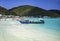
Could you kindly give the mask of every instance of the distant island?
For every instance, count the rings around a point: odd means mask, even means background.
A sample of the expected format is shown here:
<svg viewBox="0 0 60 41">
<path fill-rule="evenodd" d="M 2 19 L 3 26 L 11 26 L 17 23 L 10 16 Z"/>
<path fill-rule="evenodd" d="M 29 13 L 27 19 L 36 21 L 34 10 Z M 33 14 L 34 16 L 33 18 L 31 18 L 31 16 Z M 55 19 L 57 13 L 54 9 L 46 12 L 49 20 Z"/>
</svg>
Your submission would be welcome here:
<svg viewBox="0 0 60 41">
<path fill-rule="evenodd" d="M 24 6 L 20 6 L 9 9 L 9 10 L 1 6 L 0 7 L 0 14 L 5 15 L 9 15 L 22 16 L 28 16 L 41 17 L 47 16 L 50 17 L 60 17 L 60 10 L 46 10 L 38 7 L 27 5 L 22 5 Z"/>
</svg>

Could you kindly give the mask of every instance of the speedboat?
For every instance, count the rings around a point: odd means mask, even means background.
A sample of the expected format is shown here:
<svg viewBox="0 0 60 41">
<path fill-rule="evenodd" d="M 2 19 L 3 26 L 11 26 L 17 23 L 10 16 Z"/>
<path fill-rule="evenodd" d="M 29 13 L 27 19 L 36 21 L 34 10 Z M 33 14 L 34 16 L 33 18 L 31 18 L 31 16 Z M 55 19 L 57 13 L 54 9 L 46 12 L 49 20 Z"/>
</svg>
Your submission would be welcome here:
<svg viewBox="0 0 60 41">
<path fill-rule="evenodd" d="M 36 21 L 24 20 L 20 20 L 19 22 L 23 24 L 44 24 L 45 23 L 44 20 Z"/>
</svg>

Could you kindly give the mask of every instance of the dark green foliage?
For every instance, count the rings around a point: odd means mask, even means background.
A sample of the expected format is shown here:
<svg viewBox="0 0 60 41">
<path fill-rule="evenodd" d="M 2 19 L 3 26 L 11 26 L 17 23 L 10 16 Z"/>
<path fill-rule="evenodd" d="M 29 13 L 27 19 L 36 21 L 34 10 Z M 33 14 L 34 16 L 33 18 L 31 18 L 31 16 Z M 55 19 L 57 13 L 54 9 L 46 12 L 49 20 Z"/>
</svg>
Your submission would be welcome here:
<svg viewBox="0 0 60 41">
<path fill-rule="evenodd" d="M 47 11 L 43 9 L 37 7 L 26 5 L 22 6 L 21 6 L 10 9 L 10 11 L 12 11 L 16 13 L 17 15 L 24 16 L 41 16 L 46 15 Z"/>
<path fill-rule="evenodd" d="M 56 14 L 60 15 L 60 10 L 48 10 L 51 12 L 58 13 Z"/>
<path fill-rule="evenodd" d="M 60 16 L 56 13 L 54 13 L 43 9 L 38 7 L 27 5 L 23 5 L 25 6 L 20 6 L 10 9 L 10 11 L 12 11 L 16 13 L 17 15 L 22 16 L 43 16 L 41 17 L 45 16 L 56 17 Z"/>
<path fill-rule="evenodd" d="M 4 8 L 0 6 L 0 14 L 4 14 L 4 15 L 8 14 L 8 13 L 7 9 Z"/>
<path fill-rule="evenodd" d="M 9 10 L 6 9 L 0 6 L 0 14 L 9 15 L 13 15 L 26 16 L 39 16 L 43 17 L 43 16 L 56 17 L 60 17 L 60 10 L 47 10 L 37 7 L 28 5 L 25 5 L 21 6 L 15 7 Z"/>
<path fill-rule="evenodd" d="M 7 15 L 16 15 L 16 13 L 8 10 L 3 7 L 0 6 L 0 14 Z"/>
</svg>

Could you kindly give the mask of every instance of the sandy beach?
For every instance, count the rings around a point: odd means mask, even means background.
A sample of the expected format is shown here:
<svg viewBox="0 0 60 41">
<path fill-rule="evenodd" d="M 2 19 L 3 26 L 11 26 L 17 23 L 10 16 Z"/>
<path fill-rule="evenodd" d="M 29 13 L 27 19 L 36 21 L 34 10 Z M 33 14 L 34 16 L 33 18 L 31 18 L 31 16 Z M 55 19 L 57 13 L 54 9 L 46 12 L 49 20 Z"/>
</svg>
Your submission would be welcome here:
<svg viewBox="0 0 60 41">
<path fill-rule="evenodd" d="M 41 28 L 40 29 L 38 28 L 31 27 L 35 25 L 31 24 L 27 24 L 29 25 L 22 24 L 18 21 L 14 20 L 14 21 L 10 19 L 5 20 L 7 21 L 2 20 L 1 22 L 0 20 L 0 41 L 59 41 L 60 39 L 59 40 L 60 37 L 58 36 L 59 34 L 55 32 L 51 31 L 53 32 L 50 32 Z"/>
</svg>

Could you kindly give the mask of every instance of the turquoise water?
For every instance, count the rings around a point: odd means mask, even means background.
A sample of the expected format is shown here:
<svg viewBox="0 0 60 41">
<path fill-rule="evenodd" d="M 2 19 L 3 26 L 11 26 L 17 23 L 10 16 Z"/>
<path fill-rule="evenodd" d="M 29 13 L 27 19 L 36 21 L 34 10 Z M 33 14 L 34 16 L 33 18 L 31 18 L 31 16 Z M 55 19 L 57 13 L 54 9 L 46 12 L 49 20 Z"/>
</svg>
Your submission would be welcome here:
<svg viewBox="0 0 60 41">
<path fill-rule="evenodd" d="M 60 41 L 60 18 L 49 18 L 47 19 L 47 18 L 42 20 L 46 21 L 45 22 L 45 24 L 21 24 L 19 21 L 13 20 L 10 19 L 10 20 L 3 21 L 5 20 L 0 21 L 0 41 Z"/>
</svg>

